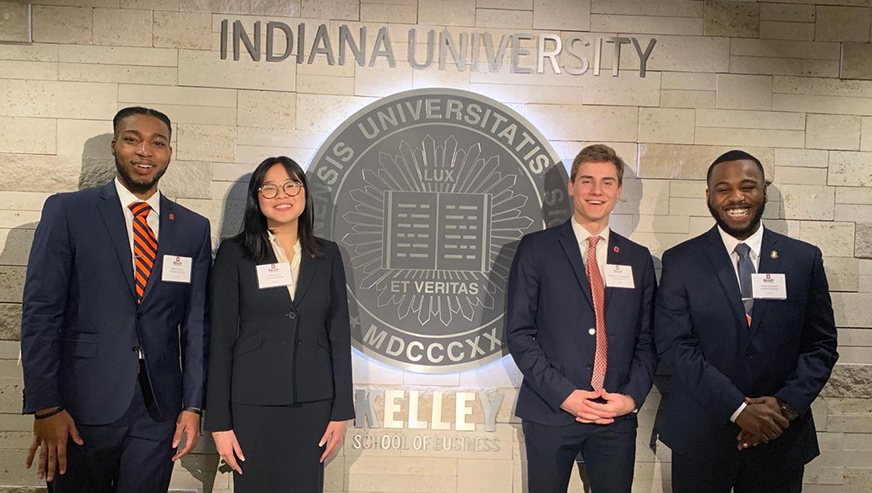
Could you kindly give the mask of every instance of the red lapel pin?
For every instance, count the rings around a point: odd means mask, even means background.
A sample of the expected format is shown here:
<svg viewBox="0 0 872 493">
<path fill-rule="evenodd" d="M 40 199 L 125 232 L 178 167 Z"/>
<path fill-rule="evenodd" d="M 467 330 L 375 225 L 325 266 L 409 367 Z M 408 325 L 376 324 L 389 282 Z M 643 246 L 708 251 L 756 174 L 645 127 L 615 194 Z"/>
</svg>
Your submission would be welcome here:
<svg viewBox="0 0 872 493">
<path fill-rule="evenodd" d="M 620 252 L 620 248 L 618 246 L 614 246 L 613 250 L 615 253 L 619 253 Z"/>
<path fill-rule="evenodd" d="M 172 221 L 173 219 L 174 221 L 174 215 L 173 213 L 169 213 L 168 218 L 168 219 Z"/>
</svg>

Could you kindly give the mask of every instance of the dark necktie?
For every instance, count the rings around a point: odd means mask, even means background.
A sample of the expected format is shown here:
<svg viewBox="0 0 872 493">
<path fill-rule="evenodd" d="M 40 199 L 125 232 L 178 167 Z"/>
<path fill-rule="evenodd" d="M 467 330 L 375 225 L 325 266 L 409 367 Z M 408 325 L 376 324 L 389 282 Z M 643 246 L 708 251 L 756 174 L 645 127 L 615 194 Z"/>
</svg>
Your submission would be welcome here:
<svg viewBox="0 0 872 493">
<path fill-rule="evenodd" d="M 133 214 L 134 263 L 135 269 L 134 275 L 135 279 L 136 302 L 141 303 L 148 280 L 155 262 L 158 245 L 157 239 L 147 222 L 147 217 L 152 208 L 146 202 L 133 202 L 128 207 Z"/>
<path fill-rule="evenodd" d="M 750 248 L 747 244 L 739 243 L 734 250 L 739 257 L 738 264 L 738 273 L 742 299 L 745 310 L 747 320 L 749 327 L 751 324 L 751 316 L 754 302 L 752 294 L 752 284 L 751 280 L 752 274 L 756 272 L 754 265 L 750 257 Z"/>
<path fill-rule="evenodd" d="M 592 299 L 595 311 L 596 327 L 596 337 L 595 356 L 591 381 L 592 389 L 597 390 L 603 387 L 607 364 L 607 355 L 608 343 L 606 334 L 604 306 L 605 286 L 598 265 L 596 257 L 596 245 L 602 238 L 598 236 L 590 236 L 588 239 L 589 245 L 586 266 L 586 272 L 591 288 Z"/>
</svg>

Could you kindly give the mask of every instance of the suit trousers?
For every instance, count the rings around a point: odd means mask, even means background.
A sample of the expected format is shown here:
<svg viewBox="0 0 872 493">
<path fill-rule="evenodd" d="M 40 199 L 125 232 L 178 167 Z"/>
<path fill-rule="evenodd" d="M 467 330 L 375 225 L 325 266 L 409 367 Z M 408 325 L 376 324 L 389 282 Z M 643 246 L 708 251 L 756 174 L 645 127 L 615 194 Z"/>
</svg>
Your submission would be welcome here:
<svg viewBox="0 0 872 493">
<path fill-rule="evenodd" d="M 524 420 L 522 425 L 525 437 L 527 459 L 528 493 L 566 493 L 573 465 L 579 452 L 583 456 L 592 491 L 599 493 L 631 493 L 634 470 L 636 430 L 636 415 L 619 416 L 611 425 L 603 425 L 575 423 L 565 426 L 552 426 Z"/>
<path fill-rule="evenodd" d="M 803 465 L 786 465 L 763 450 L 751 448 L 714 463 L 706 463 L 695 458 L 673 452 L 672 459 L 672 475 L 673 493 L 758 493 L 798 493 L 802 491 Z"/>
<path fill-rule="evenodd" d="M 175 428 L 175 420 L 161 421 L 155 420 L 151 394 L 144 372 L 140 376 L 138 385 L 128 411 L 116 422 L 105 425 L 91 425 L 75 424 L 84 442 L 80 447 L 70 440 L 67 446 L 67 472 L 63 475 L 56 475 L 54 481 L 47 483 L 50 493 L 150 493 L 167 492 L 172 474 L 174 450 L 171 446 Z"/>
</svg>

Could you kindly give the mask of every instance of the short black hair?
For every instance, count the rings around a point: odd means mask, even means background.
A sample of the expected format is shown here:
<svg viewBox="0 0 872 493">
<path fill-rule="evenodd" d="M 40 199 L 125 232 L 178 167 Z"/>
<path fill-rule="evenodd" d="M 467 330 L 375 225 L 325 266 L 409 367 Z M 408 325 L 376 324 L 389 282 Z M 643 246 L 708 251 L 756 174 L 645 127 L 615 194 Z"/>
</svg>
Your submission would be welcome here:
<svg viewBox="0 0 872 493">
<path fill-rule="evenodd" d="M 732 161 L 747 160 L 753 161 L 757 165 L 764 183 L 767 183 L 763 166 L 759 159 L 744 151 L 740 150 L 731 150 L 717 157 L 714 162 L 709 166 L 706 177 L 707 184 L 709 184 L 713 173 L 713 169 L 720 163 Z"/>
<path fill-rule="evenodd" d="M 117 112 L 113 119 L 113 132 L 115 137 L 118 138 L 118 131 L 120 123 L 126 118 L 130 116 L 139 114 L 152 116 L 162 121 L 168 127 L 169 135 L 166 137 L 171 139 L 172 129 L 171 121 L 167 115 L 157 110 L 138 106 L 128 107 L 122 109 Z"/>
</svg>

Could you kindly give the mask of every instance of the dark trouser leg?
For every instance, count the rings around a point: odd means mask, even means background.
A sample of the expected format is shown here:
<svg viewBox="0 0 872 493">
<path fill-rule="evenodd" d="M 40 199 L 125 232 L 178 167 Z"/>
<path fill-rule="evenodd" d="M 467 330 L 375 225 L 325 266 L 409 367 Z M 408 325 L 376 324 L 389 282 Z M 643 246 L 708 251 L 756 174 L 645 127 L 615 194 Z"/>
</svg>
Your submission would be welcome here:
<svg viewBox="0 0 872 493">
<path fill-rule="evenodd" d="M 579 449 L 579 439 L 573 432 L 574 425 L 563 427 L 550 426 L 531 422 L 523 421 L 527 459 L 528 493 L 566 493 L 573 465 Z"/>
<path fill-rule="evenodd" d="M 137 388 L 129 414 L 130 426 L 120 450 L 120 461 L 115 492 L 120 493 L 166 492 L 169 486 L 173 466 L 172 457 L 175 451 L 171 448 L 175 425 L 175 421 L 155 421 L 150 414 L 144 398 L 144 390 Z"/>
<path fill-rule="evenodd" d="M 743 460 L 735 486 L 735 493 L 798 493 L 802 491 L 802 480 L 805 466 L 784 465 L 775 457 L 763 459 L 759 457 L 748 457 Z"/>
<path fill-rule="evenodd" d="M 113 485 L 117 477 L 120 449 L 127 430 L 126 416 L 117 422 L 107 425 L 92 426 L 78 424 L 77 428 L 84 442 L 81 446 L 75 444 L 71 439 L 67 443 L 67 466 L 66 473 L 62 475 L 57 474 L 52 482 L 47 483 L 49 491 L 53 493 L 113 493 Z"/>
<path fill-rule="evenodd" d="M 713 463 L 701 462 L 692 457 L 683 455 L 673 452 L 672 459 L 672 479 L 673 493 L 730 493 L 739 472 L 741 461 L 729 459 Z"/>
<path fill-rule="evenodd" d="M 596 493 L 630 493 L 632 488 L 635 459 L 635 446 L 636 432 L 635 427 L 619 426 L 624 423 L 616 424 L 591 428 L 583 445 L 582 452 L 585 461 L 587 474 L 590 479 L 591 490 Z"/>
</svg>

